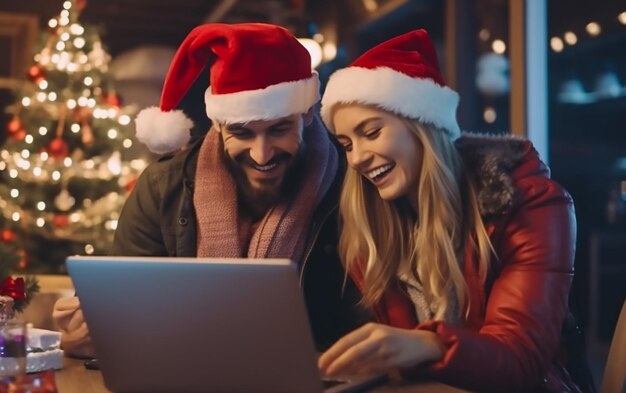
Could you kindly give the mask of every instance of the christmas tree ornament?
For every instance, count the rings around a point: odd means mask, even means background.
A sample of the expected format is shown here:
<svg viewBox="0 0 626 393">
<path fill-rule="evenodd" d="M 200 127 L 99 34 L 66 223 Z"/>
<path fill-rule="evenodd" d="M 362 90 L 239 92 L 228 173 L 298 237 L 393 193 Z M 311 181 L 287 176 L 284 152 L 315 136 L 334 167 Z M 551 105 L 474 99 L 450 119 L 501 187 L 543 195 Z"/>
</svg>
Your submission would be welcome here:
<svg viewBox="0 0 626 393">
<path fill-rule="evenodd" d="M 3 243 L 5 243 L 9 244 L 14 243 L 17 237 L 16 233 L 13 230 L 9 229 L 3 229 L 1 233 L 0 234 L 0 238 Z"/>
<path fill-rule="evenodd" d="M 39 65 L 38 64 L 31 66 L 28 71 L 28 75 L 31 80 L 36 83 L 39 83 L 40 81 L 45 79 L 45 72 L 43 68 Z"/>
<path fill-rule="evenodd" d="M 120 96 L 115 93 L 111 93 L 106 95 L 106 97 L 105 101 L 107 104 L 119 109 L 122 105 L 122 100 Z"/>
<path fill-rule="evenodd" d="M 67 214 L 56 214 L 54 217 L 53 222 L 55 227 L 59 229 L 63 229 L 67 227 L 69 224 L 69 219 Z"/>
<path fill-rule="evenodd" d="M 131 107 L 122 107 L 122 100 L 116 93 L 109 70 L 110 57 L 102 43 L 96 29 L 81 23 L 79 15 L 88 2 L 79 0 L 63 3 L 63 15 L 49 19 L 50 30 L 44 29 L 40 41 L 44 47 L 33 53 L 31 66 L 25 69 L 24 82 L 14 91 L 15 103 L 6 107 L 10 115 L 1 125 L 6 136 L 4 144 L 1 148 L 3 173 L 19 173 L 18 177 L 5 176 L 0 192 L 0 201 L 7 201 L 0 218 L 0 282 L 13 270 L 24 268 L 43 274 L 65 273 L 64 263 L 66 256 L 74 254 L 88 243 L 93 246 L 93 253 L 99 255 L 105 254 L 113 241 L 113 232 L 108 224 L 111 213 L 120 211 L 126 197 L 126 178 L 136 178 L 142 169 L 133 163 L 146 152 L 124 149 L 124 137 L 133 133 L 134 124 L 129 121 L 118 121 L 117 116 L 122 113 L 132 118 L 136 111 Z M 120 138 L 107 138 L 112 128 L 119 132 Z M 124 154 L 110 161 L 114 152 L 123 150 Z M 120 197 L 112 201 L 106 196 L 113 192 Z M 28 198 L 14 198 L 16 192 Z M 16 308 L 24 302 L 14 299 Z M 82 204 L 87 199 L 94 202 Z M 4 265 L 10 270 L 2 271 Z"/>
<path fill-rule="evenodd" d="M 50 143 L 47 150 L 48 154 L 52 157 L 56 159 L 63 159 L 69 155 L 69 147 L 67 143 L 61 137 L 55 137 Z"/>
<path fill-rule="evenodd" d="M 24 139 L 27 133 L 26 132 L 24 129 L 21 129 L 15 133 L 10 135 L 10 138 L 11 140 L 20 141 Z"/>
<path fill-rule="evenodd" d="M 10 120 L 7 124 L 6 130 L 8 135 L 12 135 L 20 131 L 23 127 L 22 123 L 19 117 L 15 116 Z"/>
</svg>

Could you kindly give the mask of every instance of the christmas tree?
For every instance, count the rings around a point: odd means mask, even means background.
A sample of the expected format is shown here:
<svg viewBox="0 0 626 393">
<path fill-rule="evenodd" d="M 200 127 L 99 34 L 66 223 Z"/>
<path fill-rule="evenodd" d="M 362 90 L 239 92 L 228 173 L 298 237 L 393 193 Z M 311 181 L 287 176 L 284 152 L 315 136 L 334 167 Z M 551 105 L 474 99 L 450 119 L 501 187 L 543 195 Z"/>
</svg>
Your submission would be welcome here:
<svg viewBox="0 0 626 393">
<path fill-rule="evenodd" d="M 6 140 L 0 151 L 0 229 L 0 257 L 6 261 L 18 257 L 17 269 L 35 273 L 58 273 L 64 271 L 64 258 L 74 254 L 103 255 L 111 243 L 119 212 L 138 175 L 147 163 L 133 147 L 131 118 L 135 113 L 134 108 L 122 106 L 108 73 L 109 55 L 104 49 L 96 28 L 80 25 L 79 15 L 86 1 L 64 1 L 60 15 L 50 20 L 25 82 L 15 93 L 16 103 L 7 109 L 11 118 L 5 127 Z"/>
</svg>

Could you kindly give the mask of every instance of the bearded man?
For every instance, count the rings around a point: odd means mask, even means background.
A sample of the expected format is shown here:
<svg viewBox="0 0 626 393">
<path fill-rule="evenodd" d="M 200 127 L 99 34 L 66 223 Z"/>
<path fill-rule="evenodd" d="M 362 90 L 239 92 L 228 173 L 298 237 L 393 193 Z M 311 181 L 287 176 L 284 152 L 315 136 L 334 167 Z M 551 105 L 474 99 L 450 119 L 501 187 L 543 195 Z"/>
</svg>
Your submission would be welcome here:
<svg viewBox="0 0 626 393">
<path fill-rule="evenodd" d="M 319 99 L 319 78 L 312 69 L 308 52 L 286 29 L 273 25 L 255 24 L 207 24 L 195 28 L 181 44 L 170 66 L 163 89 L 160 106 L 143 110 L 136 118 L 137 137 L 152 150 L 165 155 L 147 168 L 138 180 L 120 215 L 111 255 L 135 256 L 289 258 L 299 266 L 303 291 L 317 347 L 321 350 L 366 320 L 357 307 L 359 296 L 351 281 L 347 281 L 337 253 L 337 208 L 344 167 L 337 145 L 314 113 L 314 106 Z M 79 356 L 94 356 L 93 350 L 77 297 L 58 300 L 53 315 L 62 332 L 62 346 L 68 353 Z M 192 123 L 177 106 L 207 65 L 210 69 L 210 85 L 205 94 L 206 111 L 213 124 L 206 137 L 188 145 Z"/>
</svg>

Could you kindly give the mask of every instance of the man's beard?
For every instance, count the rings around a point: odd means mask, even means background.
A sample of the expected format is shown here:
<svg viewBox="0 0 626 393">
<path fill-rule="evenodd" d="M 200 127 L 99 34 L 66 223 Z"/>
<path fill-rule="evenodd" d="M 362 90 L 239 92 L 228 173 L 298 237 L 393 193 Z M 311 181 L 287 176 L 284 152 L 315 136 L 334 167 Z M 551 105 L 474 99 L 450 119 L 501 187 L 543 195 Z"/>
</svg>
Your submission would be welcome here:
<svg viewBox="0 0 626 393">
<path fill-rule="evenodd" d="M 293 195 L 299 187 L 298 186 L 303 176 L 305 168 L 305 157 L 306 151 L 304 142 L 302 142 L 295 155 L 284 153 L 277 155 L 265 165 L 285 160 L 289 161 L 282 180 L 278 184 L 275 179 L 260 180 L 261 186 L 256 188 L 251 184 L 243 168 L 244 165 L 249 165 L 253 161 L 249 155 L 249 152 L 243 153 L 234 158 L 230 157 L 224 149 L 222 149 L 224 161 L 236 184 L 238 195 L 241 201 L 250 207 L 260 208 L 263 210 L 275 205 L 282 199 Z"/>
</svg>

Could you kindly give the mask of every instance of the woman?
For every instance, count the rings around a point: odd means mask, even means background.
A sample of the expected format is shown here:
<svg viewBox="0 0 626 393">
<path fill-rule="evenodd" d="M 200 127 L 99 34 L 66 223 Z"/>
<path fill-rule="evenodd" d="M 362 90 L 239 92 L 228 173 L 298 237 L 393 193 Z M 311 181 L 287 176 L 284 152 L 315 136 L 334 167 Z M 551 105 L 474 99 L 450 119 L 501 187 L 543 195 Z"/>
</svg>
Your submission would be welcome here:
<svg viewBox="0 0 626 393">
<path fill-rule="evenodd" d="M 322 101 L 322 118 L 344 148 L 349 166 L 339 207 L 343 226 L 339 249 L 347 270 L 362 291 L 364 303 L 373 309 L 379 323 L 370 323 L 344 336 L 321 356 L 318 366 L 329 376 L 399 370 L 407 377 L 423 376 L 475 391 L 517 391 L 580 392 L 564 369 L 561 353 L 561 328 L 568 309 L 568 295 L 572 279 L 576 230 L 573 203 L 567 192 L 548 178 L 549 172 L 528 140 L 507 136 L 461 135 L 455 119 L 458 95 L 443 83 L 432 43 L 425 31 L 419 30 L 392 39 L 368 51 L 347 68 L 332 74 Z"/>
</svg>

